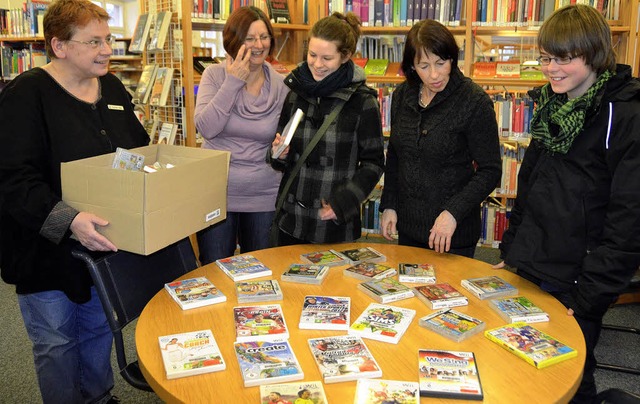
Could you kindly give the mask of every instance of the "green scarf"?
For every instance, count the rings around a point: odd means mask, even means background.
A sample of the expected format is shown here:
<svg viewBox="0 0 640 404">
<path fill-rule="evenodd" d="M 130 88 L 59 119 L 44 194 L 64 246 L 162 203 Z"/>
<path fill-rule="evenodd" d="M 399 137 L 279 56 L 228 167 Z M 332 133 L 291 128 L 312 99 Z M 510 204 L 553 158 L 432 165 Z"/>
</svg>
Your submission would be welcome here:
<svg viewBox="0 0 640 404">
<path fill-rule="evenodd" d="M 585 119 L 589 110 L 597 108 L 596 101 L 596 96 L 612 76 L 611 72 L 605 71 L 589 89 L 581 96 L 567 101 L 567 94 L 557 94 L 553 92 L 549 83 L 545 84 L 541 90 L 541 95 L 531 120 L 531 137 L 540 142 L 545 149 L 553 153 L 567 154 L 574 140 L 582 131 Z M 554 136 L 549 129 L 551 122 L 559 127 L 558 133 Z"/>
</svg>

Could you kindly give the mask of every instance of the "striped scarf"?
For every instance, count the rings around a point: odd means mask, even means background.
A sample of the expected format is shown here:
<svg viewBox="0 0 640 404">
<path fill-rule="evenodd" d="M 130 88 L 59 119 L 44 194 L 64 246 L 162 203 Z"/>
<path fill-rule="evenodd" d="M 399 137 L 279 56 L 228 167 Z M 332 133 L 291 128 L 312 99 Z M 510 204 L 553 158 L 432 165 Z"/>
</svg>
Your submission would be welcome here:
<svg viewBox="0 0 640 404">
<path fill-rule="evenodd" d="M 531 137 L 541 143 L 544 149 L 553 153 L 567 154 L 574 140 L 582 131 L 588 111 L 592 109 L 597 109 L 596 96 L 612 76 L 611 72 L 605 71 L 587 91 L 581 96 L 567 101 L 567 94 L 557 94 L 553 92 L 549 83 L 545 84 L 541 90 L 541 95 L 531 121 Z M 550 130 L 550 124 L 556 124 L 559 129 L 557 134 L 552 134 Z"/>
</svg>

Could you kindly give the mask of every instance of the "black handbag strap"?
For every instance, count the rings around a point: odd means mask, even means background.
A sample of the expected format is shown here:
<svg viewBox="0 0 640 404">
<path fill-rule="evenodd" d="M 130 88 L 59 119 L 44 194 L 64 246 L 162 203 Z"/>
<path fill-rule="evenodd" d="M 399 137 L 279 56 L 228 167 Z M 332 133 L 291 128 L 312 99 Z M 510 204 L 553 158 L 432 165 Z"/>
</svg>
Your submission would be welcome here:
<svg viewBox="0 0 640 404">
<path fill-rule="evenodd" d="M 346 101 L 347 100 L 340 100 L 331 112 L 325 119 L 323 123 L 309 143 L 296 163 L 289 176 L 277 200 L 275 209 L 274 222 L 271 231 L 271 241 L 273 245 L 277 239 L 278 230 L 279 230 L 277 223 L 278 215 L 286 199 L 289 190 L 294 180 L 297 176 L 303 164 L 324 135 L 333 121 L 337 118 Z"/>
</svg>

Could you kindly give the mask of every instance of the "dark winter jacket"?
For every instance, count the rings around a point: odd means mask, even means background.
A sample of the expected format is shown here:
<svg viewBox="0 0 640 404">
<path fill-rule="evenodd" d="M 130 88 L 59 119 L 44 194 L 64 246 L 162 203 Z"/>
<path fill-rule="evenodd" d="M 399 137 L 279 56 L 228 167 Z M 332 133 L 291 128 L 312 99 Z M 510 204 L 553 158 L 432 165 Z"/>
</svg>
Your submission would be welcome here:
<svg viewBox="0 0 640 404">
<path fill-rule="evenodd" d="M 337 90 L 329 96 L 321 98 L 311 97 L 303 93 L 294 80 L 284 80 L 291 90 L 285 102 L 278 127 L 279 133 L 298 107 L 306 114 L 294 136 L 285 162 L 273 159 L 272 164 L 275 169 L 285 169 L 278 195 L 282 194 L 282 189 L 298 159 L 338 100 L 347 100 L 341 112 L 309 156 L 292 184 L 280 213 L 275 220 L 280 229 L 296 238 L 316 243 L 326 243 L 352 241 L 361 236 L 360 206 L 376 185 L 384 170 L 384 158 L 380 111 L 375 91 L 366 86 L 364 71 L 356 65 L 351 85 Z M 319 220 L 318 213 L 323 200 L 329 203 L 337 216 L 337 220 Z"/>
<path fill-rule="evenodd" d="M 478 241 L 481 229 L 480 204 L 495 188 L 500 181 L 501 165 L 497 124 L 492 102 L 484 90 L 463 75 L 458 68 L 453 68 L 446 88 L 437 94 L 426 108 L 418 106 L 419 88 L 403 82 L 392 94 L 391 122 L 391 135 L 387 153 L 385 180 L 380 209 L 394 209 L 398 215 L 397 230 L 415 240 L 427 243 L 430 231 L 437 217 L 445 210 L 449 211 L 457 221 L 457 226 L 452 238 L 451 248 L 473 247 Z"/>
<path fill-rule="evenodd" d="M 617 73 L 597 96 L 594 109 L 588 112 L 583 132 L 577 136 L 566 155 L 549 153 L 533 140 L 525 154 L 519 175 L 517 198 L 511 214 L 509 228 L 505 233 L 500 248 L 506 263 L 531 276 L 562 290 L 570 290 L 573 302 L 571 307 L 578 316 L 594 319 L 600 319 L 614 298 L 625 288 L 640 264 L 640 82 L 631 77 L 630 66 L 618 65 Z M 541 93 L 538 89 L 531 92 L 535 100 Z"/>
</svg>

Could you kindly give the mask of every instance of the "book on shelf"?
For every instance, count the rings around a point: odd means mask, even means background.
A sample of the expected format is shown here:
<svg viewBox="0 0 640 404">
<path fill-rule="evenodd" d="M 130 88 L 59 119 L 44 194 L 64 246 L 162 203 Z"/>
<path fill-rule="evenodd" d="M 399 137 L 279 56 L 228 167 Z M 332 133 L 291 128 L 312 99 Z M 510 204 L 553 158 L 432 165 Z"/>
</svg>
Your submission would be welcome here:
<svg viewBox="0 0 640 404">
<path fill-rule="evenodd" d="M 443 350 L 419 349 L 418 354 L 420 396 L 471 400 L 483 400 L 483 392 L 475 356 L 473 352 Z"/>
<path fill-rule="evenodd" d="M 456 342 L 459 342 L 482 331 L 486 325 L 484 321 L 454 310 L 447 308 L 428 315 L 423 317 L 419 321 L 419 325 L 423 327 L 431 330 Z"/>
<path fill-rule="evenodd" d="M 193 56 L 193 64 L 194 70 L 200 74 L 203 74 L 205 69 L 210 66 L 216 64 L 220 63 L 213 58 L 214 57 L 208 56 Z"/>
<path fill-rule="evenodd" d="M 400 282 L 413 283 L 433 284 L 436 282 L 435 269 L 433 265 L 426 263 L 421 264 L 411 263 L 398 263 L 398 279 Z"/>
<path fill-rule="evenodd" d="M 183 280 L 179 280 L 163 285 L 169 294 L 178 304 L 184 310 L 206 306 L 218 303 L 224 302 L 228 299 L 224 294 L 215 287 L 214 284 L 205 277 L 199 277 Z"/>
<path fill-rule="evenodd" d="M 413 289 L 399 282 L 394 277 L 389 277 L 387 278 L 370 280 L 359 284 L 357 288 L 375 300 L 379 303 L 388 303 L 414 297 Z"/>
<path fill-rule="evenodd" d="M 383 404 L 387 403 L 420 404 L 419 386 L 418 382 L 394 380 L 374 379 L 358 379 L 356 386 L 356 391 L 353 404 Z"/>
<path fill-rule="evenodd" d="M 382 372 L 380 367 L 361 337 L 349 335 L 341 335 L 337 336 L 323 337 L 309 339 L 308 343 L 313 357 L 323 378 L 324 383 L 332 383 L 356 380 L 363 378 L 376 378 L 382 376 Z"/>
<path fill-rule="evenodd" d="M 491 307 L 500 315 L 502 319 L 509 323 L 520 322 L 532 323 L 549 321 L 549 315 L 525 296 L 516 296 L 514 297 L 506 297 L 493 299 L 489 301 Z"/>
<path fill-rule="evenodd" d="M 311 404 L 329 404 L 321 381 L 299 381 L 301 382 L 279 383 L 260 386 L 260 404 L 284 404 L 288 403 Z"/>
<path fill-rule="evenodd" d="M 290 143 L 295 132 L 300 122 L 304 116 L 304 112 L 299 108 L 297 108 L 293 116 L 289 120 L 283 129 L 281 136 L 281 141 L 280 143 L 272 154 L 272 158 L 276 159 L 281 156 L 281 155 Z"/>
<path fill-rule="evenodd" d="M 350 297 L 326 296 L 318 295 L 309 295 L 305 297 L 299 323 L 299 329 L 337 330 L 348 330 L 349 327 L 351 302 Z"/>
<path fill-rule="evenodd" d="M 419 299 L 432 309 L 437 309 L 455 307 L 468 305 L 468 298 L 460 293 L 458 290 L 448 283 L 440 283 L 438 284 L 427 284 L 414 287 L 414 293 Z"/>
<path fill-rule="evenodd" d="M 163 11 L 157 13 L 153 22 L 153 27 L 150 31 L 150 35 L 149 44 L 147 49 L 150 51 L 159 51 L 163 50 L 169 30 L 171 22 L 172 16 L 172 11 Z"/>
<path fill-rule="evenodd" d="M 163 122 L 160 129 L 158 136 L 158 144 L 163 144 L 174 145 L 177 133 L 178 125 L 177 123 Z"/>
<path fill-rule="evenodd" d="M 251 340 L 244 342 L 235 342 L 234 345 L 235 354 L 238 361 L 245 387 L 288 382 L 304 379 L 304 373 L 296 356 L 291 346 L 287 340 L 273 341 L 259 341 Z"/>
<path fill-rule="evenodd" d="M 461 282 L 461 286 L 470 291 L 475 296 L 482 300 L 510 296 L 518 295 L 518 289 L 501 278 L 497 276 L 486 276 L 488 277 L 483 277 L 464 279 Z"/>
<path fill-rule="evenodd" d="M 222 356 L 215 339 L 211 330 L 202 330 L 198 331 L 161 336 L 158 339 L 167 379 L 172 379 L 206 373 L 220 371 L 226 369 L 226 364 Z"/>
<path fill-rule="evenodd" d="M 356 335 L 365 338 L 397 344 L 408 328 L 416 314 L 415 310 L 385 304 L 371 303 L 356 319 L 351 325 L 348 330 L 349 334 Z"/>
<path fill-rule="evenodd" d="M 134 53 L 142 53 L 145 49 L 149 34 L 150 28 L 152 21 L 151 17 L 149 13 L 144 13 L 139 15 L 133 32 L 132 39 L 129 46 L 129 52 Z"/>
<path fill-rule="evenodd" d="M 155 80 L 156 72 L 157 74 L 158 64 L 152 63 L 144 66 L 137 85 L 136 90 L 133 97 L 133 102 L 139 104 L 147 104 L 151 93 L 151 89 Z"/>
<path fill-rule="evenodd" d="M 343 275 L 366 281 L 377 279 L 381 279 L 393 276 L 398 272 L 393 268 L 383 264 L 364 262 L 348 267 L 343 270 Z"/>
<path fill-rule="evenodd" d="M 287 270 L 281 274 L 281 280 L 287 282 L 314 284 L 321 284 L 329 273 L 329 267 L 325 266 L 305 264 L 291 264 Z"/>
<path fill-rule="evenodd" d="M 145 155 L 131 151 L 123 148 L 117 147 L 112 164 L 112 169 L 118 169 L 134 171 L 140 171 L 144 168 Z"/>
<path fill-rule="evenodd" d="M 272 304 L 268 305 L 240 306 L 233 307 L 233 311 L 236 331 L 236 341 L 242 342 L 247 341 L 271 341 L 289 338 L 289 332 L 286 324 L 281 306 L 278 304 Z"/>
<path fill-rule="evenodd" d="M 266 0 L 267 7 L 270 20 L 272 23 L 285 24 L 291 24 L 291 18 L 290 13 L 288 8 L 288 4 L 287 0 Z"/>
<path fill-rule="evenodd" d="M 159 67 L 157 70 L 154 82 L 151 88 L 151 94 L 149 100 L 149 104 L 153 106 L 166 106 L 167 104 L 168 98 L 172 84 L 173 78 L 174 68 L 168 67 Z"/>
<path fill-rule="evenodd" d="M 339 251 L 337 252 L 347 259 L 353 265 L 365 262 L 381 262 L 386 261 L 386 257 L 381 253 L 371 247 L 365 247 L 361 248 L 351 249 Z"/>
<path fill-rule="evenodd" d="M 354 63 L 355 64 L 363 68 L 363 70 L 365 66 L 368 61 L 368 58 L 364 57 L 353 57 L 351 58 Z"/>
<path fill-rule="evenodd" d="M 339 254 L 334 250 L 325 250 L 323 251 L 319 251 L 302 254 L 300 258 L 303 263 L 318 265 L 322 265 L 331 267 L 334 266 L 340 266 L 344 265 L 349 264 L 349 261 Z"/>
<path fill-rule="evenodd" d="M 272 271 L 256 258 L 252 255 L 238 255 L 216 260 L 215 262 L 232 280 L 237 281 L 247 280 L 272 275 Z"/>
<path fill-rule="evenodd" d="M 577 351 L 547 334 L 524 322 L 516 322 L 485 331 L 485 336 L 505 349 L 539 369 L 546 367 L 577 356 Z"/>
<path fill-rule="evenodd" d="M 364 73 L 365 71 L 366 76 L 384 76 L 388 67 L 389 63 L 389 59 L 379 59 L 369 58 L 364 68 Z"/>
<path fill-rule="evenodd" d="M 236 295 L 239 303 L 274 301 L 283 300 L 283 293 L 277 280 L 247 280 L 243 281 L 235 282 Z"/>
</svg>

